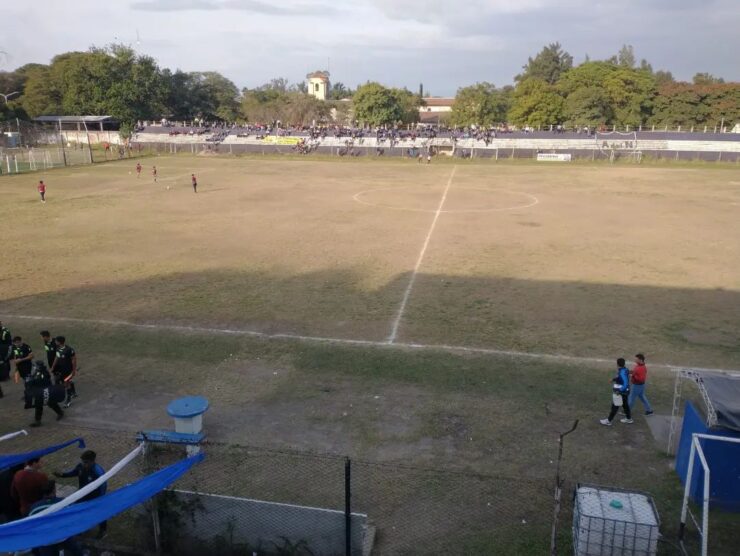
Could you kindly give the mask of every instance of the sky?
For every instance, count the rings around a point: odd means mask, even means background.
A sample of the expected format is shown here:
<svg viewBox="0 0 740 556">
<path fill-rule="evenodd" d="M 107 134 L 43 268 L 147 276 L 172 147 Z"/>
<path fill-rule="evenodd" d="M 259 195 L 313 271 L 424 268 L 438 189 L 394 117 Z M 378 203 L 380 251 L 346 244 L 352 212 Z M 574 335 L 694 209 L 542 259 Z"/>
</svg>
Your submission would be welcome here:
<svg viewBox="0 0 740 556">
<path fill-rule="evenodd" d="M 436 96 L 453 96 L 459 87 L 486 80 L 500 86 L 512 83 L 529 56 L 533 56 L 547 43 L 560 42 L 579 64 L 587 54 L 592 60 L 611 57 L 625 44 L 633 45 L 637 59 L 645 58 L 657 69 L 670 70 L 677 79 L 688 80 L 697 72 L 708 72 L 731 81 L 740 81 L 740 11 L 737 0 L 223 0 L 66 0 L 35 0 L 22 2 L 0 1 L 0 70 L 9 70 L 29 62 L 48 63 L 54 54 L 121 42 L 155 58 L 161 67 L 191 71 L 220 71 L 240 87 L 256 87 L 275 77 L 285 77 L 291 82 L 303 81 L 309 71 L 330 69 L 332 82 L 341 82 L 352 88 L 369 80 L 416 90 L 422 82 L 426 92 Z"/>
</svg>

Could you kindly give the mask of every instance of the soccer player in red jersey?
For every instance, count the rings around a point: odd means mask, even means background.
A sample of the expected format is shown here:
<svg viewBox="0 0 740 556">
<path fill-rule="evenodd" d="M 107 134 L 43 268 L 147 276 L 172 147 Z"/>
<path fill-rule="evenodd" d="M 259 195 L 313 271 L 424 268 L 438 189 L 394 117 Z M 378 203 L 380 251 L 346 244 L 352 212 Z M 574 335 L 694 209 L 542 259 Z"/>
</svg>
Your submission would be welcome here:
<svg viewBox="0 0 740 556">
<path fill-rule="evenodd" d="M 139 180 L 142 169 L 142 167 L 140 163 L 137 163 L 136 168 L 137 178 Z"/>
<path fill-rule="evenodd" d="M 195 174 L 191 174 L 191 179 L 194 193 L 197 193 L 197 180 Z"/>
<path fill-rule="evenodd" d="M 43 203 L 45 203 L 45 199 L 46 187 L 43 181 L 44 180 L 40 180 L 38 186 L 38 191 L 40 195 L 42 204 Z"/>
</svg>

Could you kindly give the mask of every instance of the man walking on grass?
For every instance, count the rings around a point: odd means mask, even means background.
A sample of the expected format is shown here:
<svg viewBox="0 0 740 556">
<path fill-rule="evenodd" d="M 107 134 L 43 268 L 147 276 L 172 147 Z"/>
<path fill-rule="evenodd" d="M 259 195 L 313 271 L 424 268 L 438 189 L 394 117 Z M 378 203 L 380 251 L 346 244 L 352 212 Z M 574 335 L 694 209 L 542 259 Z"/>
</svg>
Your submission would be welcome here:
<svg viewBox="0 0 740 556">
<path fill-rule="evenodd" d="M 38 186 L 38 191 L 40 195 L 42 204 L 43 203 L 45 203 L 45 200 L 46 186 L 43 181 L 44 180 L 40 180 Z"/>
<path fill-rule="evenodd" d="M 75 350 L 70 346 L 66 345 L 66 337 L 57 335 L 56 340 L 57 348 L 54 361 L 50 370 L 51 374 L 55 377 L 56 384 L 64 384 L 67 393 L 64 408 L 70 407 L 72 398 L 77 396 L 75 385 L 72 380 L 77 372 L 77 359 Z"/>
<path fill-rule="evenodd" d="M 641 353 L 635 354 L 635 365 L 631 373 L 632 386 L 628 401 L 628 406 L 631 410 L 636 398 L 639 398 L 642 402 L 645 409 L 645 415 L 649 416 L 654 413 L 648 400 L 645 393 L 647 374 L 647 368 L 645 364 L 645 356 Z"/>
<path fill-rule="evenodd" d="M 618 370 L 617 376 L 612 379 L 613 387 L 613 396 L 611 408 L 609 415 L 606 419 L 599 420 L 601 425 L 610 426 L 620 407 L 624 407 L 625 417 L 620 422 L 628 424 L 632 424 L 631 412 L 628 402 L 628 398 L 630 390 L 629 377 L 629 372 L 625 365 L 625 359 L 620 357 L 617 361 Z"/>
<path fill-rule="evenodd" d="M 195 174 L 191 174 L 191 180 L 194 193 L 197 193 L 197 180 Z"/>
</svg>

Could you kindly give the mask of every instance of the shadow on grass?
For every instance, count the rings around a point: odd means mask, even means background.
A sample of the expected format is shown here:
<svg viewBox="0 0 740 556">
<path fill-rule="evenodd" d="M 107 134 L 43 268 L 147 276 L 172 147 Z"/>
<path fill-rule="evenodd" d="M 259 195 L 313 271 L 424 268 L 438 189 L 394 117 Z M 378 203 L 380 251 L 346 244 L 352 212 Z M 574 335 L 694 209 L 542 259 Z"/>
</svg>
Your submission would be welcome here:
<svg viewBox="0 0 740 556">
<path fill-rule="evenodd" d="M 419 273 L 400 326 L 399 341 L 463 346 L 587 357 L 631 356 L 638 351 L 645 352 L 652 363 L 740 369 L 740 292 L 719 289 L 713 290 L 494 278 L 475 278 Z M 281 333 L 336 338 L 385 341 L 411 275 L 401 274 L 378 290 L 365 285 L 363 274 L 353 268 L 284 275 L 253 271 L 219 270 L 172 274 L 134 281 L 92 285 L 0 301 L 1 313 L 128 321 L 140 323 L 188 325 L 207 327 L 246 329 L 269 334 Z"/>
</svg>

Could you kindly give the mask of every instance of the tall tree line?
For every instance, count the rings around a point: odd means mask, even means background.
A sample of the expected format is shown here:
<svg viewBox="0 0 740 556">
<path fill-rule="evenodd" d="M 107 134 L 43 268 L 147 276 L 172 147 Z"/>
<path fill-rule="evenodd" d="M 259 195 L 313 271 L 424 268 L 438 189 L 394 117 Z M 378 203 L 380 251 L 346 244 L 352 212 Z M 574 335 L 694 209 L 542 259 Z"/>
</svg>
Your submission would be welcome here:
<svg viewBox="0 0 740 556">
<path fill-rule="evenodd" d="M 516 86 L 499 89 L 486 82 L 459 89 L 450 119 L 454 125 L 487 125 L 493 122 L 536 127 L 563 125 L 567 127 L 630 126 L 672 126 L 694 127 L 740 124 L 740 83 L 728 83 L 707 73 L 696 73 L 691 83 L 677 82 L 669 71 L 655 71 L 645 59 L 637 63 L 633 47 L 627 44 L 614 56 L 602 62 L 588 59 L 574 67 L 572 56 L 563 50 L 559 42 L 545 46 L 535 57 L 530 57 L 521 74 L 515 77 Z"/>
<path fill-rule="evenodd" d="M 425 100 L 405 89 L 389 88 L 377 83 L 366 83 L 353 91 L 340 82 L 333 85 L 326 103 L 307 95 L 305 82 L 291 85 L 287 79 L 277 77 L 259 88 L 239 90 L 233 82 L 217 72 L 185 72 L 159 68 L 155 60 L 118 44 L 82 52 L 70 52 L 58 55 L 48 65 L 28 64 L 10 72 L 0 72 L 0 93 L 20 92 L 0 105 L 0 119 L 29 118 L 47 114 L 107 114 L 120 121 L 125 131 L 138 120 L 166 118 L 176 120 L 187 120 L 271 122 L 277 120 L 298 125 L 327 120 L 333 116 L 342 122 L 352 120 L 371 125 L 402 124 L 418 121 L 418 109 Z M 707 73 L 697 73 L 691 83 L 677 82 L 669 71 L 656 70 L 644 59 L 638 63 L 633 47 L 626 44 L 615 56 L 603 61 L 587 60 L 574 66 L 573 57 L 557 43 L 545 46 L 536 56 L 529 58 L 521 73 L 514 78 L 515 85 L 498 88 L 487 81 L 459 89 L 448 122 L 457 126 L 509 123 L 519 126 L 543 127 L 552 125 L 579 126 L 713 126 L 723 122 L 728 125 L 740 122 L 740 83 L 728 83 Z"/>
</svg>

